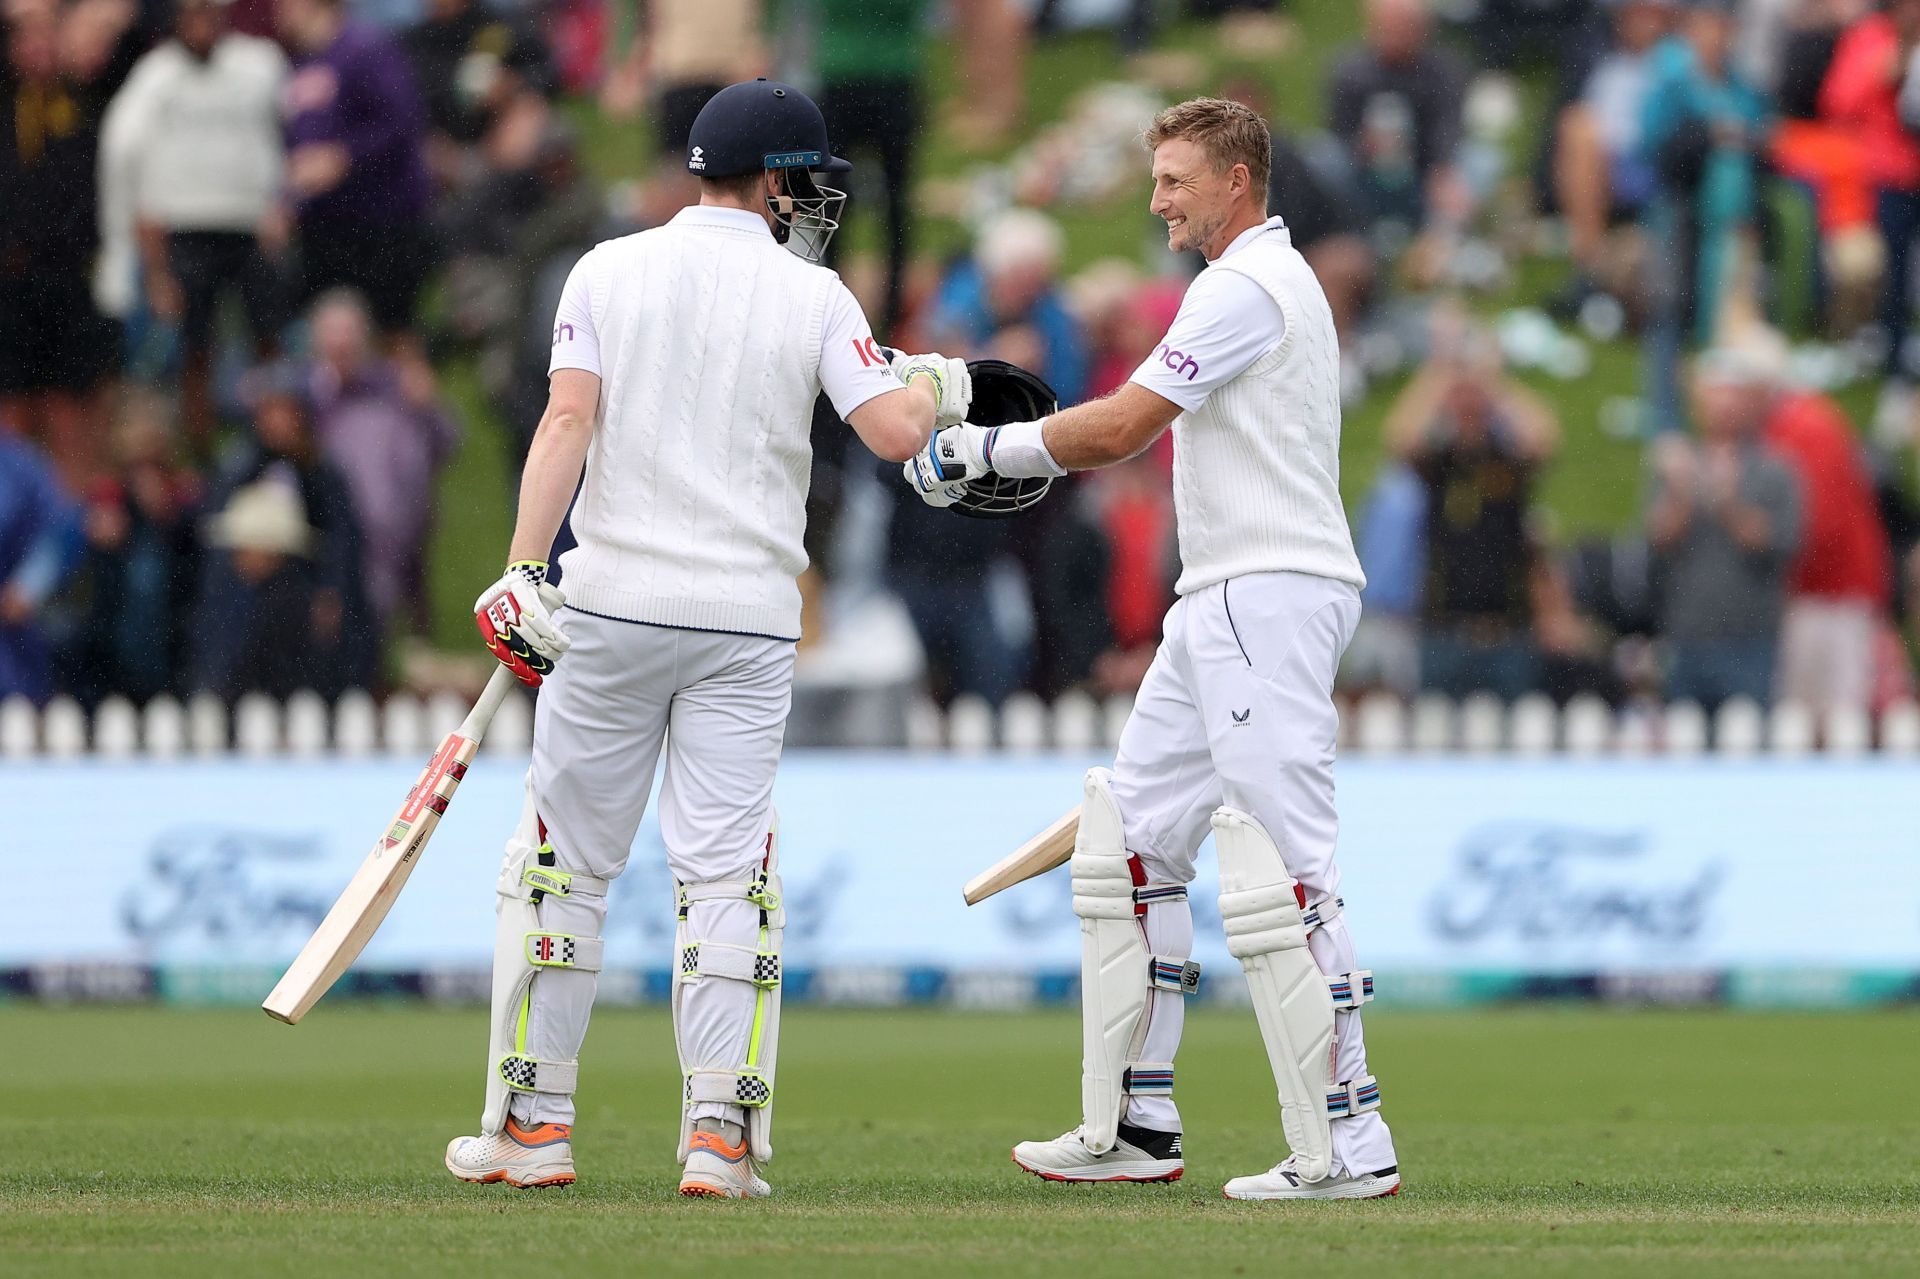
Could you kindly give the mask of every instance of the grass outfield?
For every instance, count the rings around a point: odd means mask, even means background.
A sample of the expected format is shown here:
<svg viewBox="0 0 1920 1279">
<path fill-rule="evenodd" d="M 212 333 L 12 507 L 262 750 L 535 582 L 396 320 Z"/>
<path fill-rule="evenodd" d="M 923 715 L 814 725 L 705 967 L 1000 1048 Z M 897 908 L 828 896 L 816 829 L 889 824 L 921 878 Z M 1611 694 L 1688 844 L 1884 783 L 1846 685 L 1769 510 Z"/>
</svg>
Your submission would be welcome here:
<svg viewBox="0 0 1920 1279">
<path fill-rule="evenodd" d="M 1013 1139 L 1055 1135 L 1077 1111 L 1077 1027 L 1071 1015 L 791 1010 L 783 1050 L 773 1201 L 751 1204 L 682 1201 L 673 1193 L 676 1078 L 665 1012 L 609 1009 L 594 1019 L 576 1145 L 577 1187 L 530 1193 L 455 1184 L 439 1165 L 445 1140 L 473 1128 L 480 1102 L 480 1012 L 331 1006 L 292 1031 L 255 1012 L 42 1008 L 0 1005 L 0 1033 L 18 1063 L 0 1149 L 0 1272 L 16 1279 L 44 1275 L 590 1275 L 1277 1274 L 1308 1266 L 1352 1275 L 1909 1274 L 1920 1256 L 1920 1105 L 1911 1086 L 1920 1021 L 1913 1013 L 1802 1015 L 1542 1009 L 1444 1014 L 1384 1011 L 1370 1017 L 1369 1036 L 1408 1182 L 1398 1200 L 1289 1206 L 1226 1203 L 1218 1192 L 1226 1176 L 1262 1169 L 1280 1154 L 1271 1088 L 1249 1016 L 1209 1009 L 1191 1018 L 1180 1088 L 1190 1148 L 1187 1180 L 1170 1187 L 1053 1185 L 1022 1174 L 1006 1160 Z"/>
</svg>

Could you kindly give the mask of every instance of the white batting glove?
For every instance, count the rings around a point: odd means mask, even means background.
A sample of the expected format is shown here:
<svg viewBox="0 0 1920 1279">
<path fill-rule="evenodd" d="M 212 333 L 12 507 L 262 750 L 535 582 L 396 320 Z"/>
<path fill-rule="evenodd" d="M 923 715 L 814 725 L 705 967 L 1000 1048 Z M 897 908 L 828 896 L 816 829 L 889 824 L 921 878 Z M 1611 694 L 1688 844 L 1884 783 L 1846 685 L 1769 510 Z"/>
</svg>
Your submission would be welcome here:
<svg viewBox="0 0 1920 1279">
<path fill-rule="evenodd" d="M 895 354 L 889 366 L 904 387 L 915 377 L 925 377 L 932 381 L 936 394 L 936 426 L 952 426 L 963 422 L 971 405 L 972 391 L 970 374 L 963 359 L 945 357 L 936 353 L 909 355 L 902 352 Z"/>
<path fill-rule="evenodd" d="M 990 429 L 965 423 L 934 432 L 927 446 L 903 464 L 903 473 L 907 482 L 928 505 L 940 508 L 949 506 L 966 492 L 966 481 L 984 475 L 990 469 L 984 456 Z"/>
<path fill-rule="evenodd" d="M 520 561 L 509 566 L 503 576 L 479 596 L 475 604 L 476 624 L 490 652 L 522 682 L 530 686 L 538 686 L 572 644 L 552 614 L 565 603 L 561 590 L 545 583 L 546 563 L 537 561 Z"/>
</svg>

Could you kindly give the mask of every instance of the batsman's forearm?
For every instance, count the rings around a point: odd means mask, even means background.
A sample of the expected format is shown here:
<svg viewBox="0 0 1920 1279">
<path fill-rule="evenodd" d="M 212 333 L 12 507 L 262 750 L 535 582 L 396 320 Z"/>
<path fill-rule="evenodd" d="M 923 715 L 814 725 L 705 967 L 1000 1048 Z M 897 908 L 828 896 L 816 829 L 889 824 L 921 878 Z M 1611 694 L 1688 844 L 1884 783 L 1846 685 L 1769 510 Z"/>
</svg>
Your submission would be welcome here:
<svg viewBox="0 0 1920 1279">
<path fill-rule="evenodd" d="M 1056 463 L 1070 471 L 1097 469 L 1124 461 L 1144 451 L 1165 431 L 1179 411 L 1177 407 L 1161 397 L 1128 382 L 1109 395 L 1057 413 L 1043 420 L 1042 432 L 1046 451 Z"/>
<path fill-rule="evenodd" d="M 517 519 L 508 557 L 509 564 L 527 560 L 546 562 L 581 476 L 592 433 L 591 423 L 564 412 L 544 417 L 532 442 L 522 475 Z"/>
</svg>

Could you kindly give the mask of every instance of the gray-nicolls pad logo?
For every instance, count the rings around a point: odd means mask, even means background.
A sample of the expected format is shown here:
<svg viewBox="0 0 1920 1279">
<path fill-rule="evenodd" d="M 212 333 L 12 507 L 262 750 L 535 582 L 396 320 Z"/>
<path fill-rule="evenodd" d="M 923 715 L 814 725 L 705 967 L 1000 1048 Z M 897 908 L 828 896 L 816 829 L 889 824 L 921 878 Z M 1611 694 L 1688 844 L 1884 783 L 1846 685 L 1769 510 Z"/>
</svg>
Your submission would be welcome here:
<svg viewBox="0 0 1920 1279">
<path fill-rule="evenodd" d="M 696 170 L 704 170 L 705 164 L 703 148 L 695 145 L 691 150 L 689 157 L 688 168 Z"/>
</svg>

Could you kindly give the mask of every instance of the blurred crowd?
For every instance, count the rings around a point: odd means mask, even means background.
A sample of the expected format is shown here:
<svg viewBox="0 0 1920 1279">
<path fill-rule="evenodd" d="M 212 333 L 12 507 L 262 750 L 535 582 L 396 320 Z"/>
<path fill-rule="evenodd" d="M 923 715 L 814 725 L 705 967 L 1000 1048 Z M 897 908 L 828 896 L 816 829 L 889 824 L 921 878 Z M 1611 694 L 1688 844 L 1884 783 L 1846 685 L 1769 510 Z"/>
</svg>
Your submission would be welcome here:
<svg viewBox="0 0 1920 1279">
<path fill-rule="evenodd" d="M 699 194 L 683 163 L 693 115 L 726 82 L 775 73 L 817 90 L 838 149 L 857 163 L 837 261 L 890 345 L 1013 361 L 1042 373 L 1065 404 L 1112 391 L 1156 348 L 1196 267 L 1157 248 L 1136 138 L 1153 106 L 1161 4 L 946 0 L 818 0 L 796 11 L 751 0 L 522 0 L 7 0 L 0 142 L 0 696 L 339 691 L 393 682 L 395 642 L 426 633 L 436 479 L 463 439 L 435 370 L 467 369 L 520 457 L 541 414 L 553 306 L 574 260 L 597 240 L 662 222 Z M 1349 691 L 1770 702 L 1867 709 L 1913 693 L 1902 625 L 1920 594 L 1920 521 L 1910 501 L 1920 337 L 1912 331 L 1912 243 L 1920 224 L 1920 0 L 1359 0 L 1357 40 L 1334 54 L 1316 112 L 1276 116 L 1270 87 L 1295 35 L 1278 0 L 1191 0 L 1182 15 L 1214 23 L 1226 70 L 1201 88 L 1253 104 L 1275 121 L 1271 201 L 1325 286 L 1343 337 L 1342 391 L 1351 408 L 1385 409 L 1385 458 L 1349 511 L 1371 585 L 1343 680 Z M 996 523 L 932 517 L 859 453 L 822 403 L 810 506 L 810 599 L 853 584 L 896 596 L 921 641 L 936 697 L 1131 690 L 1150 659 L 1178 569 L 1170 496 L 1171 440 L 1108 472 L 1071 478 L 1030 518 Z M 1626 427 L 1647 458 L 1637 527 L 1606 537 L 1562 533 L 1538 500 L 1568 438 L 1596 431 L 1521 381 L 1525 335 L 1478 317 L 1544 261 L 1552 284 L 1536 326 L 1638 347 L 1639 390 Z M 1025 95 L 1031 45 L 1086 21 L 1110 26 L 1128 64 L 1053 120 L 1034 119 Z M 917 220 L 952 175 L 924 171 L 936 125 L 947 146 L 1013 157 L 947 200 L 969 243 L 936 259 Z M 1869 422 L 1798 378 L 1784 330 L 1842 352 L 1875 381 Z M 571 124 L 590 115 L 646 136 L 653 167 L 604 185 Z M 1126 227 L 1133 252 L 1076 262 L 1063 225 L 1088 210 Z M 950 48 L 960 93 L 933 99 L 929 48 Z M 846 554 L 849 529 L 885 549 Z"/>
</svg>

